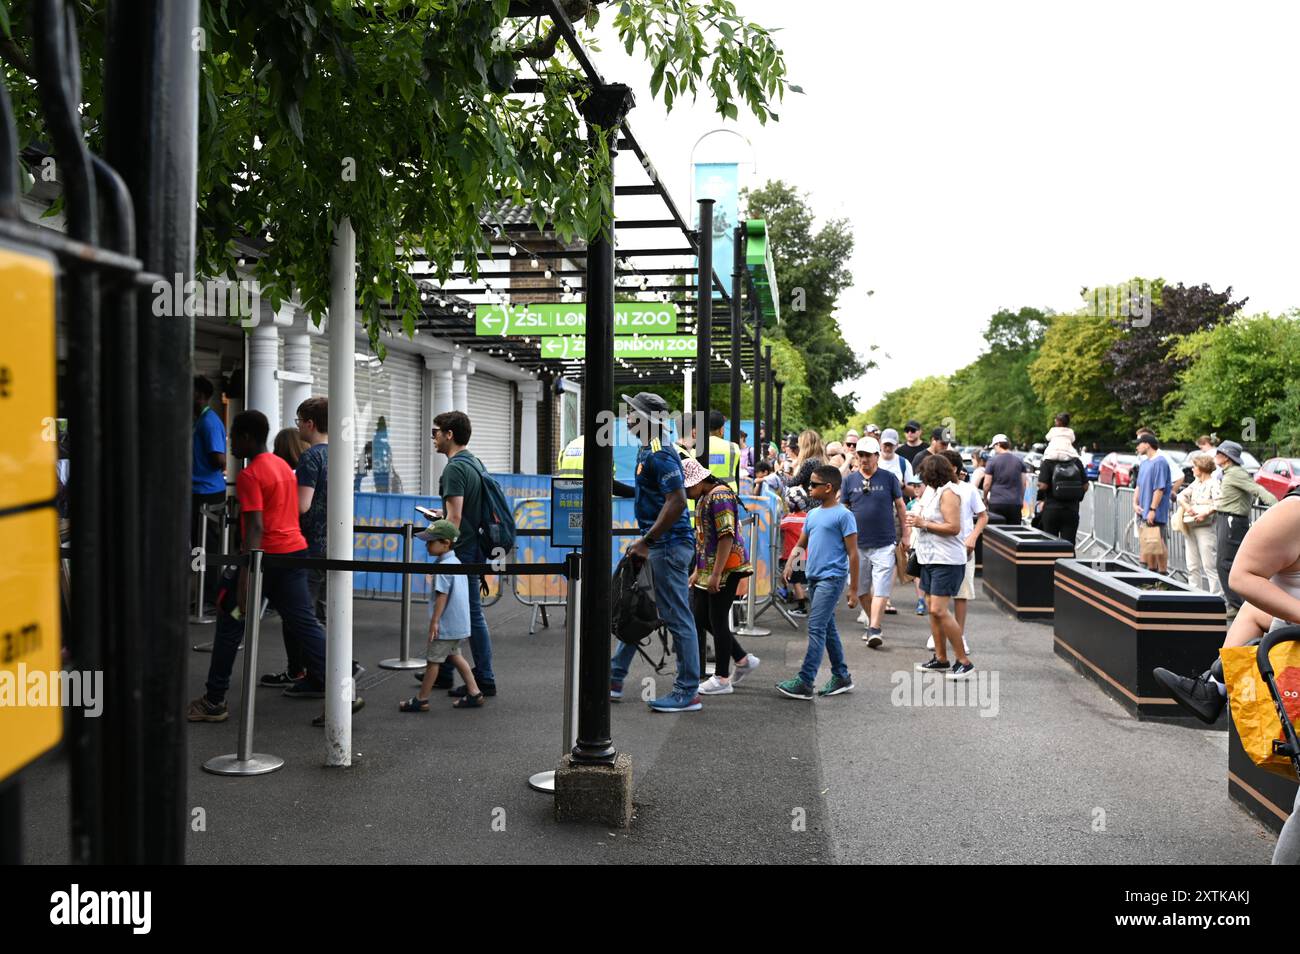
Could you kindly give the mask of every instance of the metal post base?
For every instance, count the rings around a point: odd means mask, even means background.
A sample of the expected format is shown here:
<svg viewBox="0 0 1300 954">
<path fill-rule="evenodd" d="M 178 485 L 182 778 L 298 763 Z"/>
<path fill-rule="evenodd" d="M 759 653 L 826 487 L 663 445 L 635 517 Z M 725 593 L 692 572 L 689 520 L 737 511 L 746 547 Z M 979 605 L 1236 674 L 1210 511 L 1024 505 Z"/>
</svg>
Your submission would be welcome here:
<svg viewBox="0 0 1300 954">
<path fill-rule="evenodd" d="M 269 774 L 283 767 L 284 760 L 274 755 L 254 753 L 246 760 L 240 760 L 236 754 L 223 755 L 210 759 L 202 765 L 203 770 L 213 774 L 227 776 L 251 776 Z"/>
<path fill-rule="evenodd" d="M 203 653 L 212 653 L 215 641 L 208 641 L 201 643 L 195 644 L 191 647 L 193 651 Z M 244 650 L 244 644 L 242 641 L 237 648 L 237 652 Z"/>
<path fill-rule="evenodd" d="M 757 627 L 745 626 L 735 631 L 735 635 L 750 637 L 763 637 L 771 635 L 771 630 L 763 627 Z"/>
<path fill-rule="evenodd" d="M 423 669 L 428 665 L 426 660 L 411 658 L 405 660 L 398 658 L 384 659 L 378 663 L 379 667 L 383 669 L 394 670 L 406 670 Z"/>
<path fill-rule="evenodd" d="M 531 775 L 528 781 L 529 787 L 535 791 L 553 795 L 555 791 L 555 770 L 548 770 Z"/>
<path fill-rule="evenodd" d="M 200 616 L 192 615 L 188 618 L 191 624 L 200 624 L 204 625 L 213 624 L 217 621 L 215 616 Z"/>
</svg>

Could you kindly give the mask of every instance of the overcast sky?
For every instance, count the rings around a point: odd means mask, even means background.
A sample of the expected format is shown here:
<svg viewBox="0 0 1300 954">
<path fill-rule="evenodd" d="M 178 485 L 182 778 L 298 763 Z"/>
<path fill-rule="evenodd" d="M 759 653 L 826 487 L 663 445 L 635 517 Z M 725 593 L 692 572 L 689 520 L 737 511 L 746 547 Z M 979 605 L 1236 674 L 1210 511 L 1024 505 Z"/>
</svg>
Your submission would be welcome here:
<svg viewBox="0 0 1300 954">
<path fill-rule="evenodd" d="M 1028 305 L 1064 311 L 1078 307 L 1080 286 L 1113 283 L 1137 275 L 1224 287 L 1251 298 L 1246 310 L 1277 312 L 1300 305 L 1296 233 L 1300 217 L 1295 48 L 1300 29 L 1300 4 L 1261 2 L 989 2 L 879 3 L 874 0 L 736 0 L 742 14 L 779 32 L 791 80 L 807 91 L 787 98 L 778 123 L 763 127 L 743 114 L 735 127 L 751 139 L 757 151 L 757 181 L 781 177 L 806 190 L 819 217 L 848 217 L 855 233 L 854 286 L 839 299 L 839 321 L 848 340 L 865 357 L 872 344 L 881 367 L 840 390 L 856 390 L 860 410 L 920 375 L 952 372 L 979 354 L 983 326 L 994 310 Z M 639 100 L 629 119 L 685 214 L 690 195 L 690 148 L 703 133 L 720 125 L 710 99 L 676 105 L 669 116 L 649 95 L 647 67 L 627 56 L 610 31 L 595 59 L 607 79 L 632 84 Z"/>
</svg>

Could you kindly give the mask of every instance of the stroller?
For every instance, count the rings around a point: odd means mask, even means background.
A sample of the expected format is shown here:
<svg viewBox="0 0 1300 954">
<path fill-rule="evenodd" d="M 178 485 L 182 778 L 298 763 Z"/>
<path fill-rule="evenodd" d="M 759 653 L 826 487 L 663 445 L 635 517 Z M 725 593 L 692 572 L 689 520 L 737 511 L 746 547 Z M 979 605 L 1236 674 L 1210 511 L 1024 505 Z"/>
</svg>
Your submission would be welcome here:
<svg viewBox="0 0 1300 954">
<path fill-rule="evenodd" d="M 1269 632 L 1262 637 L 1256 652 L 1256 661 L 1259 671 L 1267 686 L 1275 706 L 1281 726 L 1282 738 L 1273 741 L 1272 746 L 1275 755 L 1290 759 L 1295 774 L 1300 780 L 1300 743 L 1288 707 L 1293 712 L 1300 711 L 1300 683 L 1293 684 L 1290 680 L 1280 688 L 1269 654 L 1274 647 L 1285 642 L 1300 641 L 1300 625 L 1288 625 Z"/>
</svg>

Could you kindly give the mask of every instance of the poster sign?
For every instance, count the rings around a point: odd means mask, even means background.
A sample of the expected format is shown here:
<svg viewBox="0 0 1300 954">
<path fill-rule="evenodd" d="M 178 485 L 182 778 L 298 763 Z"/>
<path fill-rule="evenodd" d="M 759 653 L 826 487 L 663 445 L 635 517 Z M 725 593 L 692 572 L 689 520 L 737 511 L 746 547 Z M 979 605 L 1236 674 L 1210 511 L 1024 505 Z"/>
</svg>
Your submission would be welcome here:
<svg viewBox="0 0 1300 954">
<path fill-rule="evenodd" d="M 586 333 L 586 304 L 582 302 L 570 303 L 540 303 L 503 306 L 481 304 L 476 307 L 475 334 L 482 337 L 521 336 L 537 336 Z M 678 308 L 674 302 L 615 302 L 614 328 L 615 334 L 671 334 L 678 331 Z"/>
<path fill-rule="evenodd" d="M 635 337 L 619 336 L 614 338 L 614 356 L 618 358 L 671 358 L 694 359 L 697 354 L 697 337 L 689 335 L 643 335 Z M 540 356 L 544 359 L 579 360 L 586 358 L 585 338 L 577 336 L 543 337 L 540 341 Z"/>
<path fill-rule="evenodd" d="M 558 548 L 576 548 L 582 546 L 583 482 L 582 478 L 565 478 L 553 477 L 551 484 L 551 545 Z"/>
</svg>

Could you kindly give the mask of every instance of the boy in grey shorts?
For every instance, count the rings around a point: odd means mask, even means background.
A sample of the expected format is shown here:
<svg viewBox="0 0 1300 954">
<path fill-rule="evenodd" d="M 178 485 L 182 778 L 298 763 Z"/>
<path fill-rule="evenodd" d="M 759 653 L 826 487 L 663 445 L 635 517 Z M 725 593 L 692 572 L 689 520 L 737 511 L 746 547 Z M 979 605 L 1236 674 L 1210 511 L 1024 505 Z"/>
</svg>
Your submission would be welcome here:
<svg viewBox="0 0 1300 954">
<path fill-rule="evenodd" d="M 456 708 L 475 708 L 484 705 L 484 697 L 462 652 L 461 642 L 470 636 L 468 576 L 435 572 L 433 598 L 429 600 L 430 616 L 428 643 L 426 651 L 427 666 L 417 695 L 399 704 L 401 712 L 428 712 L 430 694 L 441 663 L 450 660 L 465 682 L 466 694 L 452 705 Z M 453 547 L 458 535 L 456 524 L 441 518 L 416 535 L 427 543 L 427 551 L 439 568 L 460 564 Z"/>
</svg>

